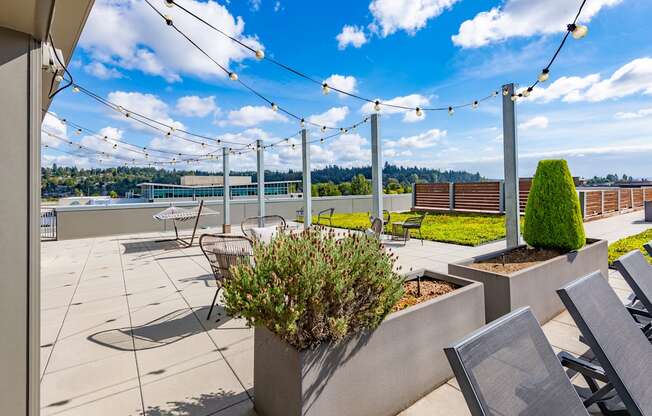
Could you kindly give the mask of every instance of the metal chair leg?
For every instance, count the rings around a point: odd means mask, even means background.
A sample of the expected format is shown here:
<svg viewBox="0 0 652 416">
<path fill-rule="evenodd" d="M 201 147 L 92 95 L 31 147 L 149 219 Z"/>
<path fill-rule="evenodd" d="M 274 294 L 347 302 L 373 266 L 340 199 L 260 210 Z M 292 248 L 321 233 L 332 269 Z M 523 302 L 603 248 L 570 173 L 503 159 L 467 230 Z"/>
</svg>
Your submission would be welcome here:
<svg viewBox="0 0 652 416">
<path fill-rule="evenodd" d="M 215 293 L 210 309 L 208 315 L 206 319 L 209 320 L 215 305 L 219 292 L 221 288 L 218 288 Z"/>
</svg>

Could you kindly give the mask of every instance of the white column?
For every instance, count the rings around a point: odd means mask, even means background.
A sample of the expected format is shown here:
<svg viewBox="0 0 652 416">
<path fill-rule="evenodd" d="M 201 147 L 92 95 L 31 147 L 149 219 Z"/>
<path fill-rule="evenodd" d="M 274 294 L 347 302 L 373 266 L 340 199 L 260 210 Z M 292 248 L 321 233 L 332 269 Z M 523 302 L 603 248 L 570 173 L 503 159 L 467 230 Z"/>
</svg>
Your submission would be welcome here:
<svg viewBox="0 0 652 416">
<path fill-rule="evenodd" d="M 383 219 L 383 195 L 382 172 L 383 167 L 382 158 L 382 147 L 379 128 L 379 115 L 375 113 L 371 115 L 371 141 L 372 163 L 372 216 Z"/>
<path fill-rule="evenodd" d="M 302 161 L 303 171 L 302 175 L 303 179 L 303 201 L 304 223 L 304 229 L 310 228 L 312 221 L 312 206 L 311 183 L 310 153 L 310 144 L 308 141 L 307 130 L 303 128 L 301 132 L 302 142 Z"/>
<path fill-rule="evenodd" d="M 265 188 L 264 169 L 264 150 L 263 141 L 259 139 L 256 143 L 257 159 L 257 187 L 258 209 L 258 216 L 261 217 L 265 216 L 265 197 L 264 192 Z M 262 218 L 259 225 L 262 226 Z"/>
<path fill-rule="evenodd" d="M 224 217 L 223 226 L 223 233 L 231 233 L 230 208 L 230 172 L 229 155 L 230 153 L 228 148 L 224 146 L 223 151 L 223 219 Z"/>
<path fill-rule="evenodd" d="M 520 231 L 519 188 L 518 165 L 518 144 L 516 126 L 516 110 L 515 103 L 511 98 L 514 93 L 514 84 L 512 83 L 503 86 L 503 90 L 507 88 L 508 94 L 503 96 L 503 133 L 504 155 L 504 177 L 505 183 L 504 188 L 505 204 L 506 226 L 506 240 L 507 248 L 515 247 L 520 244 Z"/>
</svg>

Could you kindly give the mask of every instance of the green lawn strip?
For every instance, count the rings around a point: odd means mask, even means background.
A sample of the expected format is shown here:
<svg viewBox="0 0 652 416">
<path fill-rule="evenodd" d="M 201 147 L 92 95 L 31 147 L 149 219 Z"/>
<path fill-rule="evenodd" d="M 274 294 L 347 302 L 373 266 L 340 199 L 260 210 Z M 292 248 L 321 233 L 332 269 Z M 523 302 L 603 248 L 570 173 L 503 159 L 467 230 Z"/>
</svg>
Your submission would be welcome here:
<svg viewBox="0 0 652 416">
<path fill-rule="evenodd" d="M 645 254 L 648 262 L 652 263 L 652 259 L 643 248 L 644 244 L 652 240 L 652 228 L 649 229 L 638 234 L 621 239 L 609 245 L 608 249 L 609 259 L 609 263 L 610 265 L 621 256 L 633 250 L 638 249 Z"/>
<path fill-rule="evenodd" d="M 505 237 L 505 229 L 504 216 L 500 215 L 456 213 L 427 213 L 421 230 L 423 238 L 427 240 L 470 246 L 475 246 L 500 239 Z M 358 230 L 368 229 L 370 225 L 368 213 L 334 213 L 331 226 L 338 228 Z M 404 212 L 400 213 L 391 213 L 391 222 L 400 222 L 419 214 L 411 212 Z M 411 234 L 414 238 L 419 236 L 418 231 L 411 230 Z M 385 230 L 391 233 L 391 225 L 387 225 Z M 317 223 L 317 217 L 313 216 L 313 222 Z M 323 225 L 328 225 L 328 221 L 322 221 Z"/>
</svg>

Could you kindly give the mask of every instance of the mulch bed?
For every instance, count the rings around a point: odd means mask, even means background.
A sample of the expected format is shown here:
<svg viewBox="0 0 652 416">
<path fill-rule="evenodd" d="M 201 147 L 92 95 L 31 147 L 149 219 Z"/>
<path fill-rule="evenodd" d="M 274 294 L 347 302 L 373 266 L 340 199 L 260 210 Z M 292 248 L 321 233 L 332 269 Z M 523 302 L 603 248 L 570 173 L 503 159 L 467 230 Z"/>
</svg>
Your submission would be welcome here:
<svg viewBox="0 0 652 416">
<path fill-rule="evenodd" d="M 415 280 L 411 280 L 404 283 L 404 295 L 394 307 L 394 311 L 399 311 L 409 307 L 429 300 L 448 293 L 458 288 L 458 286 L 448 282 L 422 277 L 420 284 L 420 294 L 419 291 L 419 283 Z"/>
<path fill-rule="evenodd" d="M 557 250 L 547 249 L 541 249 L 521 247 L 499 256 L 474 263 L 468 266 L 476 269 L 503 274 L 510 274 L 533 266 L 539 263 L 546 261 L 563 254 L 563 253 Z"/>
</svg>

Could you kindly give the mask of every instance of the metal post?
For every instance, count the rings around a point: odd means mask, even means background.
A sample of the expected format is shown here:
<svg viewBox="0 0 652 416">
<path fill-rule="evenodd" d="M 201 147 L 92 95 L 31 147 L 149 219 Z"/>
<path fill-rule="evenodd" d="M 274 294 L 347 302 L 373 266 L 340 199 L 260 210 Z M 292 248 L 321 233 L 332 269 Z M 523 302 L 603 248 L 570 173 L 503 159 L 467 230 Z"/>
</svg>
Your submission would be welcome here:
<svg viewBox="0 0 652 416">
<path fill-rule="evenodd" d="M 452 212 L 455 210 L 455 183 L 453 182 L 449 182 L 449 211 Z"/>
<path fill-rule="evenodd" d="M 514 83 L 503 85 L 503 90 L 507 89 L 507 94 L 503 96 L 503 133 L 504 155 L 505 204 L 506 224 L 506 242 L 507 248 L 517 247 L 520 243 L 520 220 L 518 164 L 518 144 L 516 126 L 516 113 L 515 102 L 511 99 L 514 92 Z"/>
<path fill-rule="evenodd" d="M 379 115 L 375 113 L 371 115 L 371 141 L 372 163 L 372 216 L 376 218 L 383 218 L 383 190 L 382 171 L 383 167 L 382 162 L 382 148 L 379 127 Z"/>
<path fill-rule="evenodd" d="M 302 175 L 303 179 L 303 213 L 304 229 L 310 228 L 312 221 L 312 204 L 311 185 L 310 150 L 310 143 L 308 142 L 307 129 L 301 129 L 302 151 L 302 163 L 303 171 Z"/>
<path fill-rule="evenodd" d="M 225 147 L 223 149 L 223 215 L 224 219 L 223 224 L 223 233 L 227 234 L 231 232 L 230 209 L 230 203 L 231 199 L 230 192 L 230 176 L 229 153 L 229 149 Z"/>
<path fill-rule="evenodd" d="M 500 214 L 504 214 L 505 210 L 505 196 L 504 194 L 505 190 L 505 186 L 504 181 L 500 181 L 499 184 L 499 212 Z"/>
<path fill-rule="evenodd" d="M 258 206 L 259 226 L 263 227 L 263 221 L 262 219 L 265 215 L 265 200 L 264 196 L 265 192 L 264 167 L 264 151 L 263 142 L 260 138 L 256 141 L 257 149 L 257 190 Z"/>
<path fill-rule="evenodd" d="M 604 190 L 601 190 L 601 205 L 600 212 L 601 216 L 604 216 L 605 212 L 605 194 Z"/>
</svg>

